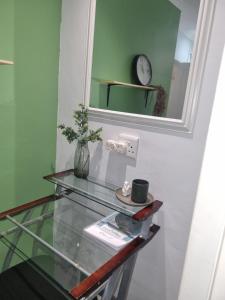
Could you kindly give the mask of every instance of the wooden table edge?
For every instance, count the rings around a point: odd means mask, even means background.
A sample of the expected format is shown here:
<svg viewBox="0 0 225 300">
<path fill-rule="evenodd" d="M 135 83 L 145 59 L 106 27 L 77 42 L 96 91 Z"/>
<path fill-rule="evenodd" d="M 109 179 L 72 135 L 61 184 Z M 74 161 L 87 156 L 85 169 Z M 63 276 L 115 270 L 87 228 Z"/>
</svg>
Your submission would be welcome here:
<svg viewBox="0 0 225 300">
<path fill-rule="evenodd" d="M 103 265 L 95 272 L 88 277 L 77 286 L 73 288 L 70 293 L 76 300 L 78 300 L 92 292 L 101 285 L 111 276 L 113 272 L 123 264 L 127 259 L 133 255 L 142 248 L 148 243 L 149 243 L 159 230 L 161 228 L 157 225 L 153 224 L 150 228 L 150 232 L 149 236 L 146 240 L 140 237 L 137 237 Z"/>
<path fill-rule="evenodd" d="M 57 195 L 53 194 L 36 200 L 34 200 L 16 207 L 2 212 L 0 214 L 0 220 L 1 220 L 5 219 L 7 215 L 13 216 L 18 214 L 24 211 L 32 208 L 37 206 L 48 202 L 57 200 L 63 197 L 59 196 L 55 196 Z"/>
<path fill-rule="evenodd" d="M 132 216 L 133 219 L 137 221 L 143 221 L 150 217 L 158 211 L 163 204 L 164 203 L 158 200 L 153 201 L 150 205 L 145 207 L 141 210 Z"/>
<path fill-rule="evenodd" d="M 74 169 L 68 169 L 70 170 L 66 170 L 59 172 L 55 173 L 44 176 L 42 177 L 47 180 L 48 180 L 52 178 L 53 177 L 62 177 L 70 174 L 74 172 Z"/>
</svg>

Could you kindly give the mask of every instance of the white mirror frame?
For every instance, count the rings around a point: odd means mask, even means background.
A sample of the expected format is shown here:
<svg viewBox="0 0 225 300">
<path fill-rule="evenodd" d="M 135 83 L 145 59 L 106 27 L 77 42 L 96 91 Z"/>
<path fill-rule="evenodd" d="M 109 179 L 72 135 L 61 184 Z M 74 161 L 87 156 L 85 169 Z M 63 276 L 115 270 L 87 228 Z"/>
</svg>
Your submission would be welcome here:
<svg viewBox="0 0 225 300">
<path fill-rule="evenodd" d="M 99 119 L 119 121 L 127 124 L 128 125 L 139 125 L 147 127 L 163 129 L 164 130 L 191 134 L 193 131 L 197 110 L 200 91 L 208 49 L 211 30 L 216 0 L 201 0 L 199 10 L 196 32 L 193 53 L 189 74 L 185 98 L 182 116 L 182 119 L 175 119 L 143 115 L 93 108 L 89 108 L 91 83 L 92 65 L 92 61 L 94 38 L 95 17 L 96 9 L 96 0 L 89 0 L 89 25 L 87 45 L 86 66 L 85 93 L 85 105 L 88 106 L 90 116 Z"/>
</svg>

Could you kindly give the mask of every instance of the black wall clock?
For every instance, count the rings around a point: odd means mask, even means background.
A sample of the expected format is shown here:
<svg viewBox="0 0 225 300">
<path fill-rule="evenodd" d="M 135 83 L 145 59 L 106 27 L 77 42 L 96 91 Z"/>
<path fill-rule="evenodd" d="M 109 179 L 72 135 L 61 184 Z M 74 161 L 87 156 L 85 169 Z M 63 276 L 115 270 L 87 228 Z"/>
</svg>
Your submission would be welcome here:
<svg viewBox="0 0 225 300">
<path fill-rule="evenodd" d="M 146 86 L 150 85 L 152 77 L 152 69 L 150 61 L 146 55 L 142 54 L 138 55 L 136 55 L 133 60 L 132 67 L 132 71 L 134 79 L 136 83 L 141 85 Z"/>
</svg>

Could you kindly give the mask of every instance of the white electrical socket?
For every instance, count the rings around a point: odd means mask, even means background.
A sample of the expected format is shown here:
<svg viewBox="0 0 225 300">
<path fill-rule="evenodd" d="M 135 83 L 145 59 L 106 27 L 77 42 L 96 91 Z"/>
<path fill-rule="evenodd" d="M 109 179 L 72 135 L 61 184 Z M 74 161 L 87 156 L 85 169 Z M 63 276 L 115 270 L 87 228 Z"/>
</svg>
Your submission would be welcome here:
<svg viewBox="0 0 225 300">
<path fill-rule="evenodd" d="M 119 136 L 119 140 L 124 142 L 127 143 L 127 149 L 126 156 L 127 156 L 136 160 L 138 150 L 139 138 L 138 136 L 134 136 L 122 133 Z"/>
<path fill-rule="evenodd" d="M 108 139 L 110 140 L 107 140 L 105 145 L 106 149 L 107 150 L 117 152 L 122 154 L 126 154 L 127 152 L 127 143 L 122 141 L 112 140 Z"/>
<path fill-rule="evenodd" d="M 105 145 L 106 149 L 106 150 L 110 151 L 114 151 L 115 149 L 115 140 L 114 140 L 108 139 L 110 140 L 107 140 Z"/>
</svg>

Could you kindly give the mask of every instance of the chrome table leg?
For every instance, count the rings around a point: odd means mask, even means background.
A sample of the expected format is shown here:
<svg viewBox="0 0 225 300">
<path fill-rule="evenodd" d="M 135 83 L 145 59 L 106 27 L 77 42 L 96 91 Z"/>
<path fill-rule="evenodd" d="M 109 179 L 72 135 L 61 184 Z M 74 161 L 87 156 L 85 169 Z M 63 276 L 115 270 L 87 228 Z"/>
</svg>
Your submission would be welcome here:
<svg viewBox="0 0 225 300">
<path fill-rule="evenodd" d="M 115 299 L 118 300 L 126 300 L 127 298 L 130 284 L 134 269 L 137 257 L 137 254 L 134 254 L 133 256 L 128 259 L 124 266 L 123 274 L 120 285 L 117 298 Z"/>
<path fill-rule="evenodd" d="M 109 279 L 108 284 L 107 284 L 102 297 L 102 300 L 110 300 L 112 299 L 115 292 L 117 288 L 121 275 L 122 267 L 120 267 L 115 271 Z"/>
</svg>

